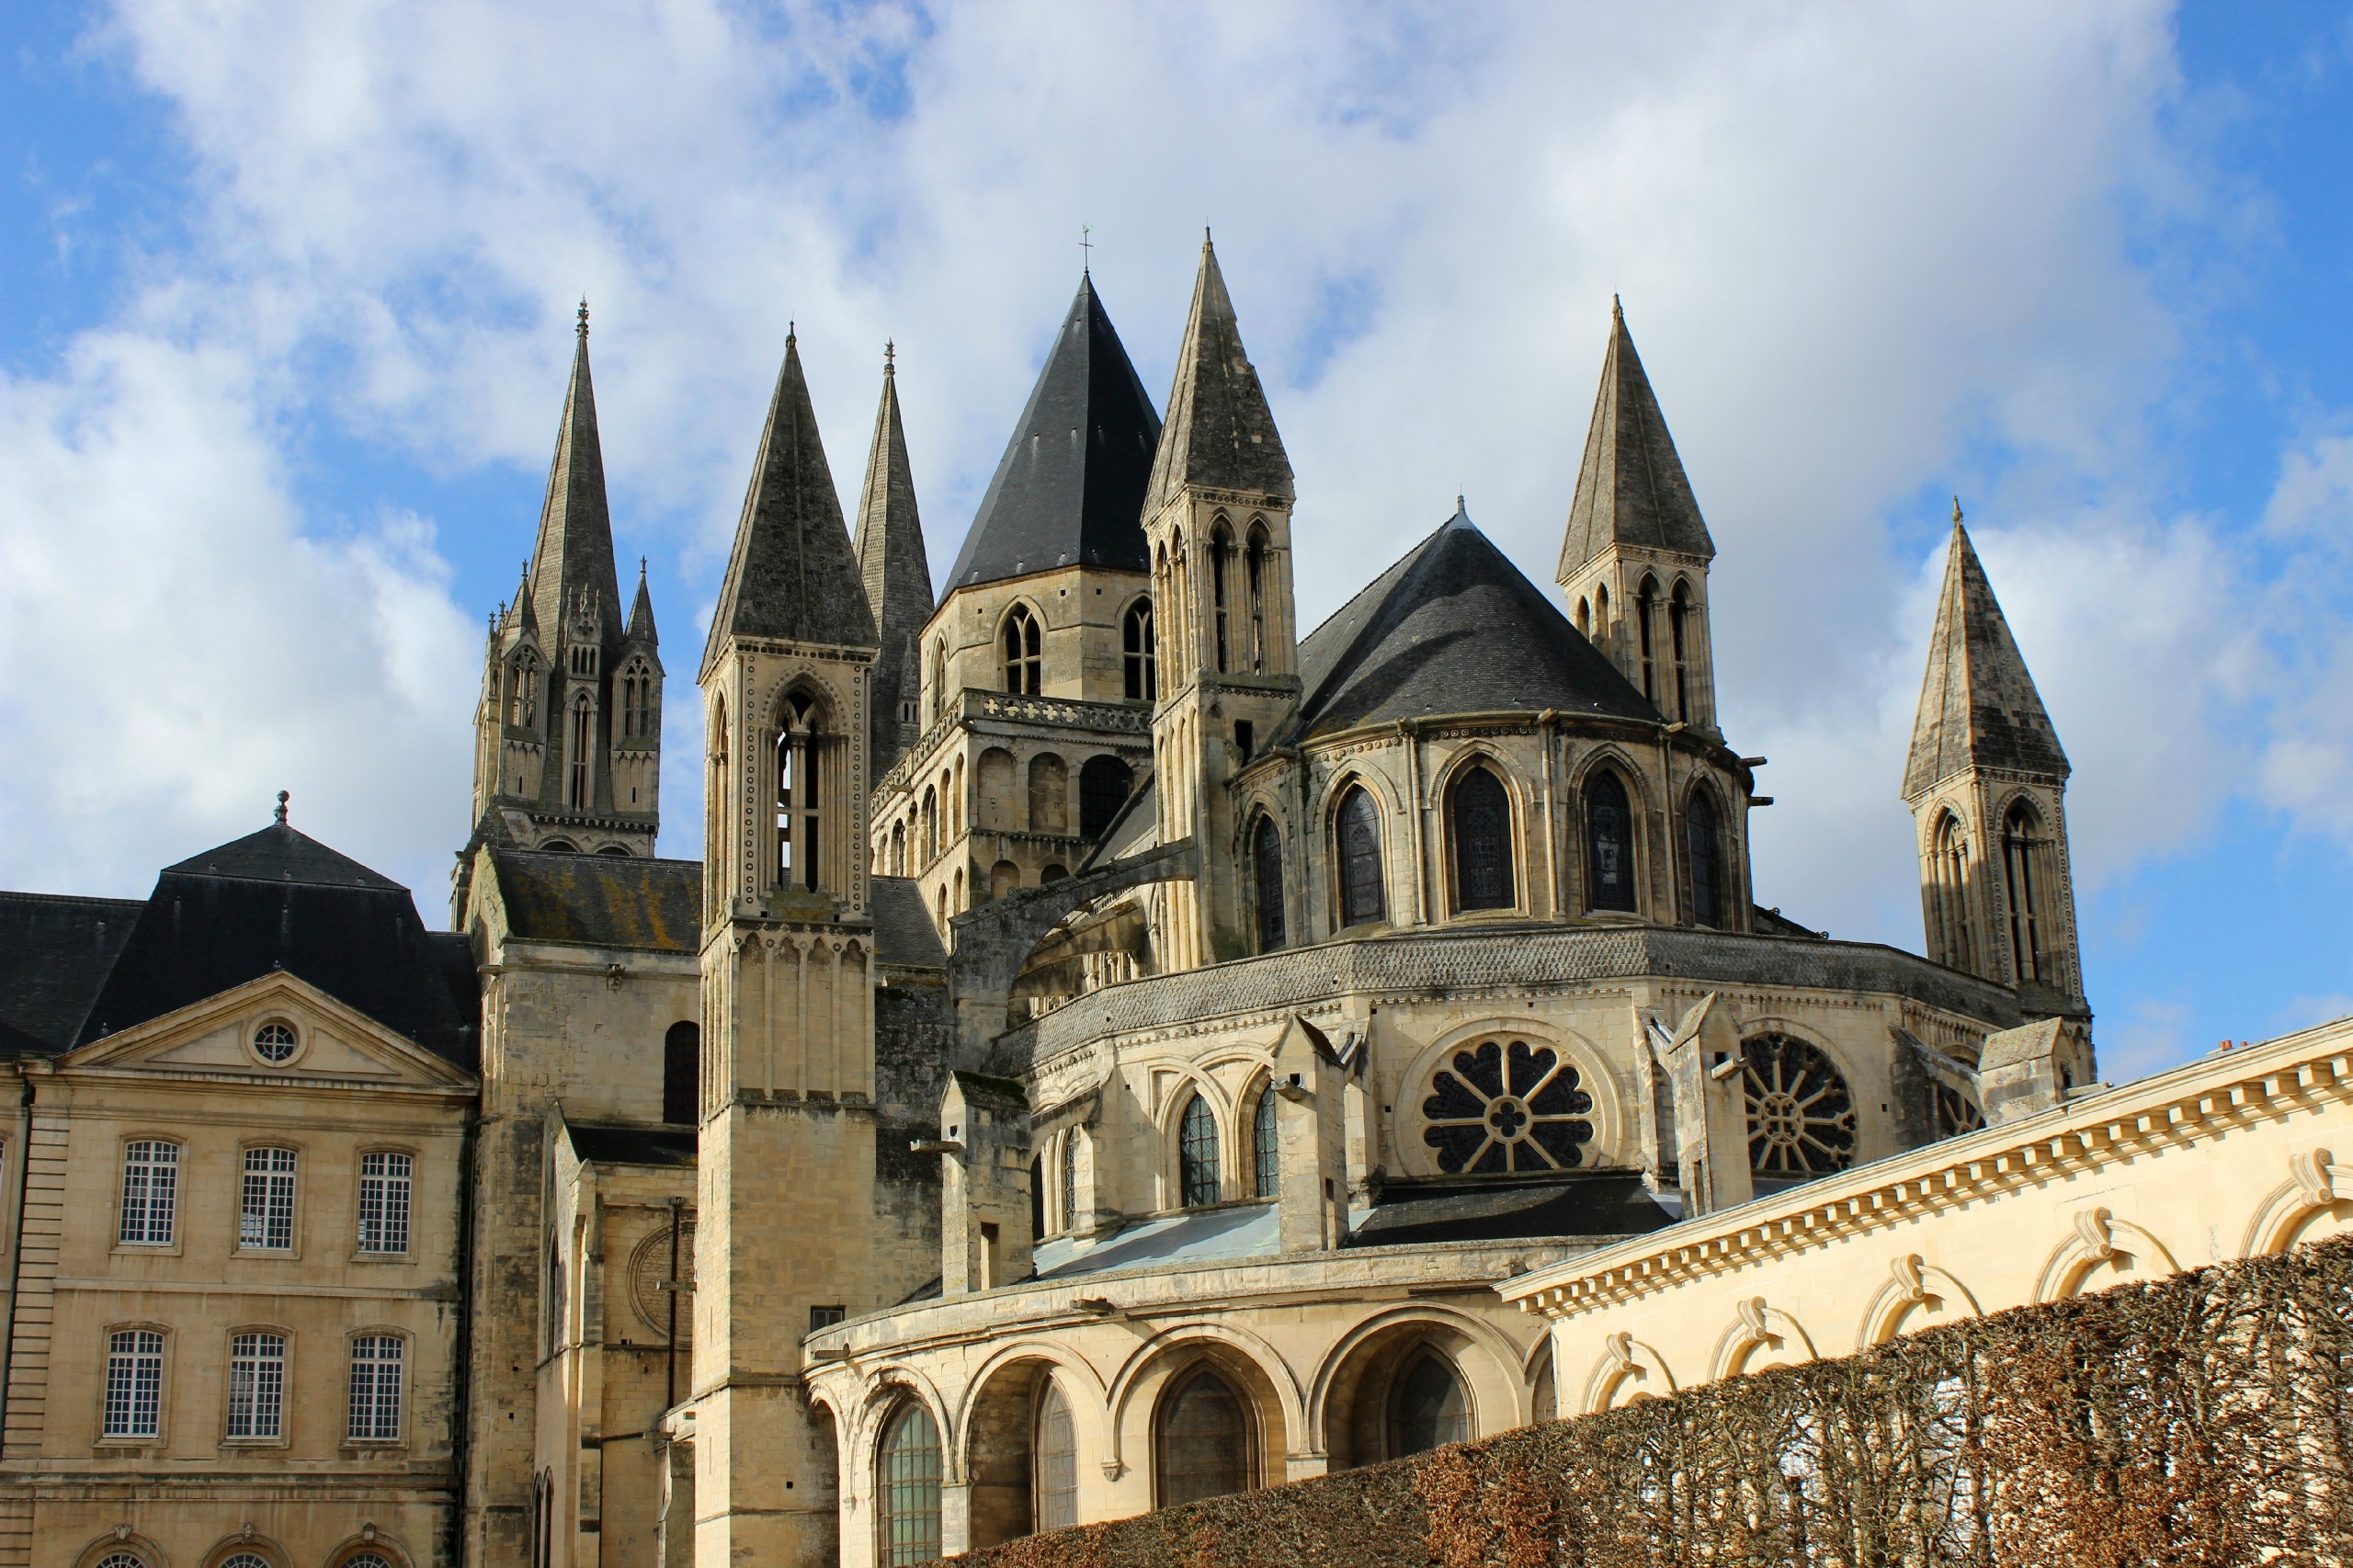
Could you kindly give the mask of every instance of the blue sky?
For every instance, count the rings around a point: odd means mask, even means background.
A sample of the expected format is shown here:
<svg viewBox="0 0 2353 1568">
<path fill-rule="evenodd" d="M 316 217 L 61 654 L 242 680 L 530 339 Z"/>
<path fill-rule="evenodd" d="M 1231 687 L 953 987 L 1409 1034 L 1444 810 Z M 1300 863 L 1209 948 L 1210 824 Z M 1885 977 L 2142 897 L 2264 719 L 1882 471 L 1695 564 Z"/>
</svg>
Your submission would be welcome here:
<svg viewBox="0 0 2353 1568">
<path fill-rule="evenodd" d="M 2111 1076 L 2353 1009 L 2341 901 L 2353 831 L 2353 9 L 2338 5 L 1688 6 L 1206 6 L 292 5 L 25 2 L 0 15 L 0 886 L 131 894 L 162 864 L 257 824 L 281 786 L 304 826 L 440 901 L 464 817 L 481 617 L 510 591 L 537 513 L 577 296 L 587 292 L 620 551 L 649 558 L 678 723 L 786 321 L 797 319 L 839 486 L 856 487 L 886 336 L 894 337 L 933 563 L 945 569 L 1077 275 L 1079 225 L 1094 224 L 1096 278 L 1149 387 L 1165 388 L 1200 224 L 1210 222 L 1300 474 L 1300 611 L 1317 619 L 1468 494 L 1473 517 L 1545 582 L 1597 372 L 1609 294 L 1620 292 L 1711 524 L 1722 709 L 1733 744 L 1774 758 L 1756 833 L 1762 898 L 1838 935 L 1918 945 L 1908 820 L 1895 794 L 1949 503 L 1956 490 L 2077 770 L 2069 796 L 2088 983 Z M 697 844 L 690 740 L 672 747 L 664 846 Z"/>
</svg>

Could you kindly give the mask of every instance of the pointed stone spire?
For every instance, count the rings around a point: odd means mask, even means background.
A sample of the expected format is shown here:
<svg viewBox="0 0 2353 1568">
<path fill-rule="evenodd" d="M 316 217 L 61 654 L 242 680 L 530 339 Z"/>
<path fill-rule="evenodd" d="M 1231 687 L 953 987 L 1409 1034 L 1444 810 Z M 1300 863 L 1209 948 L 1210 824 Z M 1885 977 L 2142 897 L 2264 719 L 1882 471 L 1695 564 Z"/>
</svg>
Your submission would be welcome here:
<svg viewBox="0 0 2353 1568">
<path fill-rule="evenodd" d="M 658 642 L 647 578 L 645 559 L 642 557 L 639 581 L 624 633 L 624 641 L 652 645 Z"/>
<path fill-rule="evenodd" d="M 1613 295 L 1610 336 L 1556 576 L 1563 585 L 1613 544 L 1711 560 L 1715 551 L 1655 396 L 1627 329 L 1620 305 Z"/>
<path fill-rule="evenodd" d="M 2071 768 L 1964 527 L 1956 499 L 1950 545 L 1904 784 L 1904 798 L 1914 801 L 1942 780 L 1974 766 L 2054 785 L 2066 779 Z"/>
<path fill-rule="evenodd" d="M 1207 233 L 1163 431 L 1144 500 L 1147 515 L 1167 504 L 1188 483 L 1221 489 L 1294 496 L 1293 475 L 1258 377 L 1243 347 L 1235 312 Z"/>
<path fill-rule="evenodd" d="M 529 635 L 536 641 L 539 637 L 539 624 L 534 597 L 531 589 L 531 562 L 527 559 L 522 565 L 521 578 L 513 605 L 509 606 L 509 618 L 517 636 Z"/>
<path fill-rule="evenodd" d="M 875 647 L 878 642 L 854 551 L 825 457 L 794 336 L 789 334 L 784 360 L 763 432 L 703 660 L 708 672 L 728 635 L 783 639 L 813 643 Z"/>
<path fill-rule="evenodd" d="M 609 648 L 619 642 L 621 621 L 606 486 L 589 367 L 587 307 L 584 299 L 578 310 L 575 354 L 529 574 L 537 623 L 563 636 L 584 595 L 595 601 L 602 644 Z"/>
<path fill-rule="evenodd" d="M 870 712 L 871 776 L 880 778 L 915 736 L 901 716 L 902 709 L 916 700 L 920 686 L 919 636 L 934 608 L 932 588 L 895 385 L 894 347 L 887 344 L 883 383 L 861 498 L 855 547 L 869 606 L 874 615 L 882 651 L 875 673 Z"/>
</svg>

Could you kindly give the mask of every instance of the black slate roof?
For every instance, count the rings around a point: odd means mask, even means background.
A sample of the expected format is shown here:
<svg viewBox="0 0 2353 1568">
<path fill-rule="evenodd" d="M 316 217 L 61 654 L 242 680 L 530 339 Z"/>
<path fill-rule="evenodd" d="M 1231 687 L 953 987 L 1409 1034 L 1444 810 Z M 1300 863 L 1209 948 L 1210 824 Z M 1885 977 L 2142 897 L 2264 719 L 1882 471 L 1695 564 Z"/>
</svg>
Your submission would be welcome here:
<svg viewBox="0 0 2353 1568">
<path fill-rule="evenodd" d="M 1599 1171 L 1527 1183 L 1437 1182 L 1390 1185 L 1370 1215 L 1351 1233 L 1348 1244 L 1358 1246 L 1642 1234 L 1666 1227 L 1680 1216 L 1660 1205 L 1636 1172 Z"/>
<path fill-rule="evenodd" d="M 57 1054 L 70 1048 L 90 1006 L 146 905 L 142 902 L 0 892 L 0 1053 Z"/>
<path fill-rule="evenodd" d="M 1091 565 L 1142 572 L 1149 570 L 1149 551 L 1140 519 L 1161 433 L 1161 422 L 1088 278 L 1085 276 L 947 582 L 947 591 L 1069 565 Z"/>
<path fill-rule="evenodd" d="M 478 989 L 462 935 L 427 932 L 406 889 L 282 824 L 165 869 L 74 1039 L 80 1045 L 173 1012 L 277 971 L 286 971 L 448 1061 L 472 1071 L 477 1063 Z"/>
<path fill-rule="evenodd" d="M 689 953 L 700 950 L 701 865 L 699 861 L 500 849 L 494 851 L 494 863 L 510 932 L 520 938 Z"/>
<path fill-rule="evenodd" d="M 566 1128 L 574 1154 L 584 1162 L 661 1167 L 692 1167 L 697 1161 L 698 1133 L 692 1129 L 660 1130 L 633 1126 L 568 1123 Z"/>
<path fill-rule="evenodd" d="M 1299 648 L 1303 696 L 1286 742 L 1380 722 L 1489 710 L 1544 710 L 1657 720 L 1657 711 L 1474 525 L 1460 505 L 1454 516 L 1302 641 Z"/>
<path fill-rule="evenodd" d="M 883 966 L 945 970 L 949 960 L 936 926 L 924 905 L 921 886 L 914 878 L 876 877 L 870 880 L 877 959 Z"/>
</svg>

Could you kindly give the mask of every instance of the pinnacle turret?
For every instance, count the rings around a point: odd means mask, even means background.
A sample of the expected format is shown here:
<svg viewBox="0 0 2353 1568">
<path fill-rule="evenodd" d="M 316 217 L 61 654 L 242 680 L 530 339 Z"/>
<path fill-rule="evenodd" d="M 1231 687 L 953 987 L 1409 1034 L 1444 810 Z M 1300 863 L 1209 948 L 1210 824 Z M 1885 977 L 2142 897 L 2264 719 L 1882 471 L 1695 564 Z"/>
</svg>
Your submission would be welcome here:
<svg viewBox="0 0 2353 1568">
<path fill-rule="evenodd" d="M 877 634 L 824 452 L 794 336 L 789 334 L 784 359 L 760 441 L 705 655 L 706 671 L 729 635 L 874 647 Z"/>
<path fill-rule="evenodd" d="M 1162 435 L 1146 493 L 1145 510 L 1157 511 L 1188 484 L 1292 497 L 1293 474 L 1257 374 L 1243 347 L 1236 315 L 1211 242 L 1206 236 Z"/>
<path fill-rule="evenodd" d="M 884 774 L 920 728 L 914 712 L 920 687 L 919 637 L 933 610 L 932 586 L 895 387 L 894 350 L 887 346 L 883 383 L 860 503 L 855 549 L 869 606 L 875 618 L 882 653 L 877 664 L 870 710 L 871 767 L 875 778 Z"/>
<path fill-rule="evenodd" d="M 640 577 L 624 632 L 624 641 L 632 643 L 655 644 L 658 641 L 647 578 L 645 560 L 642 557 Z"/>
<path fill-rule="evenodd" d="M 2056 785 L 2066 778 L 2071 768 L 1961 517 L 1956 500 L 1948 559 L 1904 779 L 1904 797 L 1915 800 L 1941 781 L 1973 767 Z"/>
<path fill-rule="evenodd" d="M 1711 560 L 1714 548 L 1654 392 L 1628 331 L 1621 308 L 1613 296 L 1610 336 L 1563 542 L 1557 579 L 1564 585 L 1613 545 Z"/>
<path fill-rule="evenodd" d="M 570 636 L 572 613 L 585 597 L 594 597 L 597 607 L 597 641 L 608 646 L 619 643 L 621 629 L 608 500 L 588 357 L 586 308 L 584 301 L 577 324 L 575 353 L 529 573 L 537 624 Z"/>
</svg>

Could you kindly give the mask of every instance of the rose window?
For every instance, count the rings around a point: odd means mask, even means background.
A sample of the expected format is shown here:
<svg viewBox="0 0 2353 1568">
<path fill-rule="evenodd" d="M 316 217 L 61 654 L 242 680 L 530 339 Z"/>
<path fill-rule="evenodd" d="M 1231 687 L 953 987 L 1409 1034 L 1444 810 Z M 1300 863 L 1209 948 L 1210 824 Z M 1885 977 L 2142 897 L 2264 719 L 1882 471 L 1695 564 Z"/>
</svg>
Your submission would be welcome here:
<svg viewBox="0 0 2353 1568">
<path fill-rule="evenodd" d="M 1506 1045 L 1492 1040 L 1457 1052 L 1433 1077 L 1430 1095 L 1423 1101 L 1424 1142 L 1436 1152 L 1440 1168 L 1450 1174 L 1550 1171 L 1577 1166 L 1593 1134 L 1591 1096 L 1581 1089 L 1578 1073 L 1551 1049 L 1514 1040 Z"/>
<path fill-rule="evenodd" d="M 1855 1108 L 1846 1083 L 1826 1056 L 1810 1044 L 1779 1034 L 1768 1034 L 1746 1041 L 1744 1048 L 1747 1127 L 1753 1172 L 1764 1176 L 1813 1176 L 1844 1169 L 1852 1163 L 1856 1136 Z"/>
<path fill-rule="evenodd" d="M 1932 1085 L 1936 1136 L 1939 1139 L 1949 1138 L 1986 1126 L 1983 1111 L 1965 1093 L 1939 1082 Z"/>
</svg>

